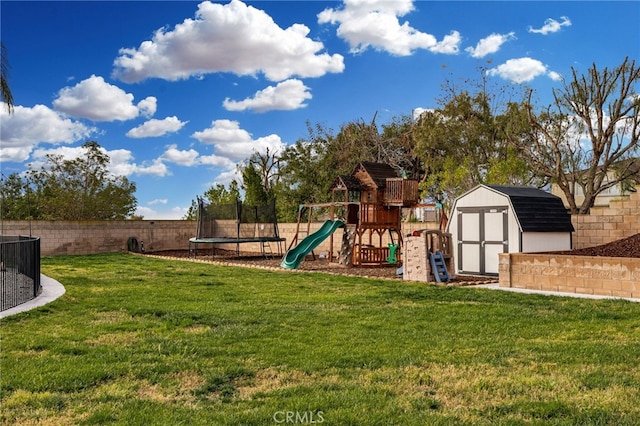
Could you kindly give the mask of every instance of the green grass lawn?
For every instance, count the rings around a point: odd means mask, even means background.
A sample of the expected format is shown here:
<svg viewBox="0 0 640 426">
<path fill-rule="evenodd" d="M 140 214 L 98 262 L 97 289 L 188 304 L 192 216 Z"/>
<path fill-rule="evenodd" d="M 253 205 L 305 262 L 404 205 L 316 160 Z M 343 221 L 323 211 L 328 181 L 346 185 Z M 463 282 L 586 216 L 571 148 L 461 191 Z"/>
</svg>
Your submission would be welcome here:
<svg viewBox="0 0 640 426">
<path fill-rule="evenodd" d="M 0 328 L 1 417 L 3 424 L 90 425 L 268 425 L 297 423 L 334 425 L 517 424 L 636 424 L 640 418 L 640 304 L 622 301 L 572 299 L 318 274 L 277 272 L 115 254 L 105 255 L 43 258 L 42 272 L 62 283 L 68 292 L 60 299 L 39 309 L 3 319 Z"/>
</svg>

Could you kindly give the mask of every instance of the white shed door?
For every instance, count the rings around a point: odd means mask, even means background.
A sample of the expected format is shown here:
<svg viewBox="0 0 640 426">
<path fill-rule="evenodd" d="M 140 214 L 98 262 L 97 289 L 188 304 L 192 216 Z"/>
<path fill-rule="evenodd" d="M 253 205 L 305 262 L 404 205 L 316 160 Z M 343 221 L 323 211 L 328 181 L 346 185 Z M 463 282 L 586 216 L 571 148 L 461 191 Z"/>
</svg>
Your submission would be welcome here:
<svg viewBox="0 0 640 426">
<path fill-rule="evenodd" d="M 498 266 L 498 253 L 508 252 L 508 207 L 502 206 L 498 207 L 480 207 L 458 208 L 458 270 L 462 273 L 485 275 L 497 275 L 499 271 Z"/>
<path fill-rule="evenodd" d="M 459 270 L 467 272 L 480 273 L 480 246 L 481 242 L 480 237 L 480 212 L 468 212 L 460 215 L 458 220 L 459 228 L 459 253 L 458 257 L 459 261 Z"/>
</svg>

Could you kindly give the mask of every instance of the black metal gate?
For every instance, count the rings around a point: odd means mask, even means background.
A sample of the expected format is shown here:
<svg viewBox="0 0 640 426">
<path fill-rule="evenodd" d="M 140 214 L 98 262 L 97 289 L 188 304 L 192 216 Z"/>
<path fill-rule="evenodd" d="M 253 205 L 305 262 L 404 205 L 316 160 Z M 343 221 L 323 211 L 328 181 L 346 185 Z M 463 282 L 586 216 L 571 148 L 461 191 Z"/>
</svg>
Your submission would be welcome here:
<svg viewBox="0 0 640 426">
<path fill-rule="evenodd" d="M 41 293 L 40 269 L 40 239 L 36 237 L 12 236 L 0 236 L 0 312 L 34 299 Z"/>
</svg>

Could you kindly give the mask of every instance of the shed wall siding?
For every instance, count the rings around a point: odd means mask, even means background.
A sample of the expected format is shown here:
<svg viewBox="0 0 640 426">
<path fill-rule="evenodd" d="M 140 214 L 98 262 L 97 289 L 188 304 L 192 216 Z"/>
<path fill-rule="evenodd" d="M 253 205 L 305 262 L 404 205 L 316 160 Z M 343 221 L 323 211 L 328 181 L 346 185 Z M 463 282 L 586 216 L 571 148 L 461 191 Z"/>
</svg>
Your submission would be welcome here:
<svg viewBox="0 0 640 426">
<path fill-rule="evenodd" d="M 517 240 L 519 233 L 519 229 L 512 210 L 509 205 L 509 201 L 508 197 L 482 187 L 478 188 L 457 199 L 453 207 L 452 213 L 448 223 L 447 232 L 451 233 L 453 243 L 455 246 L 460 238 L 458 234 L 458 208 L 477 207 L 492 207 L 505 206 L 509 207 L 508 218 L 509 247 L 511 251 L 513 247 L 519 248 Z M 512 240 L 515 236 L 516 240 Z"/>
<path fill-rule="evenodd" d="M 502 206 L 509 205 L 508 197 L 482 187 L 478 187 L 477 189 L 470 192 L 457 200 L 456 205 L 458 207 L 472 207 L 495 206 Z"/>
<path fill-rule="evenodd" d="M 508 241 L 509 245 L 508 252 L 518 252 L 522 251 L 521 243 L 520 238 L 520 228 L 514 212 L 510 206 L 508 213 Z"/>
<path fill-rule="evenodd" d="M 551 232 L 525 232 L 523 235 L 523 245 L 522 252 L 560 251 L 569 250 L 571 249 L 571 238 L 569 233 Z"/>
</svg>

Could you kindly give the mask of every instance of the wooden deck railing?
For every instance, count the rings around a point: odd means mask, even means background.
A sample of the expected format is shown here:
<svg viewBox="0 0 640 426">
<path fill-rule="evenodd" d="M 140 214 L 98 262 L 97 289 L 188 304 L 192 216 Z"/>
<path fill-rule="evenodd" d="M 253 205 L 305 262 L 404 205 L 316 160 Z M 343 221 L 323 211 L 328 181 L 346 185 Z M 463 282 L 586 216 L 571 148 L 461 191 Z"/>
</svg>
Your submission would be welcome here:
<svg viewBox="0 0 640 426">
<path fill-rule="evenodd" d="M 387 227 L 391 226 L 396 227 L 400 225 L 400 209 L 389 209 L 382 205 L 370 203 L 361 203 L 360 208 L 360 227 Z"/>
<path fill-rule="evenodd" d="M 359 266 L 374 265 L 381 265 L 387 263 L 389 258 L 390 250 L 388 247 L 367 247 L 355 246 L 355 256 L 354 264 Z"/>
<path fill-rule="evenodd" d="M 413 179 L 393 178 L 388 178 L 386 181 L 384 200 L 385 204 L 397 206 L 408 206 L 417 203 L 419 198 L 418 191 L 418 181 Z"/>
</svg>

